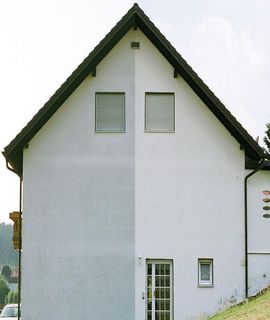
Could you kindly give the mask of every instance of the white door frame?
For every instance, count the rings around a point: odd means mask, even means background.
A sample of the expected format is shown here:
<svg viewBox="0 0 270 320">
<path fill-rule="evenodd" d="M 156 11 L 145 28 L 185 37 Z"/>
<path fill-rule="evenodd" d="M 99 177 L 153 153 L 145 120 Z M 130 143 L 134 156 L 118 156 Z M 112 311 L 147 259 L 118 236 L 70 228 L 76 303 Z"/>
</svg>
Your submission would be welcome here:
<svg viewBox="0 0 270 320">
<path fill-rule="evenodd" d="M 146 262 L 146 313 L 146 320 L 173 320 L 173 259 L 147 259 Z M 156 307 L 160 309 L 156 312 Z"/>
</svg>

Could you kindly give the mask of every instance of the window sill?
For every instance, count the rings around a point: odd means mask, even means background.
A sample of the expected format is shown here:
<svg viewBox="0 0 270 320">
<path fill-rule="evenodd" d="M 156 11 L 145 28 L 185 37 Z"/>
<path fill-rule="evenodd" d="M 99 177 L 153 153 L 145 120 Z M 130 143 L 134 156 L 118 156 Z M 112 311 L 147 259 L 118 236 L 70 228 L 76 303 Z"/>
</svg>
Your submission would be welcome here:
<svg viewBox="0 0 270 320">
<path fill-rule="evenodd" d="M 94 133 L 126 133 L 126 131 L 107 131 L 103 130 L 105 131 L 94 131 Z"/>
<path fill-rule="evenodd" d="M 196 287 L 201 288 L 212 288 L 215 286 L 212 284 L 200 284 Z"/>
<path fill-rule="evenodd" d="M 166 133 L 170 134 L 171 133 L 175 133 L 175 131 L 146 131 L 145 129 L 144 133 Z"/>
</svg>

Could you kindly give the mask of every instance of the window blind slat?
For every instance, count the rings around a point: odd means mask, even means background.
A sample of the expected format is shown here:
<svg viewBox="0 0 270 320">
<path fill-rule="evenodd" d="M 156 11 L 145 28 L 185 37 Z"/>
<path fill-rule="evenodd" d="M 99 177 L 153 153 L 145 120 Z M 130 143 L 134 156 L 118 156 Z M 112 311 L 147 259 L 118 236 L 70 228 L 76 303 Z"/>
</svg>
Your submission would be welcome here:
<svg viewBox="0 0 270 320">
<path fill-rule="evenodd" d="M 96 93 L 96 131 L 124 131 L 125 116 L 124 113 L 124 93 Z"/>
<path fill-rule="evenodd" d="M 170 132 L 174 131 L 174 93 L 146 93 L 146 131 L 153 132 Z"/>
</svg>

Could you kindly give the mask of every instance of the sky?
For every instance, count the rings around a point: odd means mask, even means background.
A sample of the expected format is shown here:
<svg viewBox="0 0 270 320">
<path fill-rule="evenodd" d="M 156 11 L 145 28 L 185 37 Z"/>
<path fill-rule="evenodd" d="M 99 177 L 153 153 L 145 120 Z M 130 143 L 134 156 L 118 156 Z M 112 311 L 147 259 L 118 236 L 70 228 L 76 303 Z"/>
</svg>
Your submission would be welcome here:
<svg viewBox="0 0 270 320">
<path fill-rule="evenodd" d="M 0 37 L 1 41 L 0 60 L 0 144 L 1 152 L 29 121 L 83 60 L 121 18 L 135 2 L 127 0 L 94 0 L 0 0 Z M 270 121 L 269 97 L 270 93 L 270 0 L 142 0 L 137 2 L 141 8 L 203 80 L 254 138 L 260 137 L 260 143 L 263 147 L 263 139 L 266 123 Z M 9 212 L 19 210 L 19 178 L 13 173 L 7 170 L 4 157 L 0 154 L 0 222 L 10 223 Z"/>
</svg>

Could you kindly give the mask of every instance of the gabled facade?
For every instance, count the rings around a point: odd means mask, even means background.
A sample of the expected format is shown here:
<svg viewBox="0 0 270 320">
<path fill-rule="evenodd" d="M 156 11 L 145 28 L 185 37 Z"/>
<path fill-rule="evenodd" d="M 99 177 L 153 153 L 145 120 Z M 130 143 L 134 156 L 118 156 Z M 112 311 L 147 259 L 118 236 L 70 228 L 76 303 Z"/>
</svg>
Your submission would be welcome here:
<svg viewBox="0 0 270 320">
<path fill-rule="evenodd" d="M 254 294 L 269 283 L 269 227 L 262 211 L 262 192 L 269 188 L 269 173 L 263 150 L 259 146 L 181 57 L 139 7 L 136 3 L 57 91 L 38 113 L 3 151 L 9 165 L 23 180 L 22 314 L 22 318 L 57 319 L 64 317 L 80 319 L 117 319 L 156 320 L 195 319 L 203 315 L 210 315 L 227 306 L 241 301 L 248 295 Z M 246 184 L 248 188 L 245 194 L 245 177 L 259 166 L 262 170 L 254 173 Z M 37 292 L 44 292 L 42 300 Z"/>
</svg>

